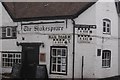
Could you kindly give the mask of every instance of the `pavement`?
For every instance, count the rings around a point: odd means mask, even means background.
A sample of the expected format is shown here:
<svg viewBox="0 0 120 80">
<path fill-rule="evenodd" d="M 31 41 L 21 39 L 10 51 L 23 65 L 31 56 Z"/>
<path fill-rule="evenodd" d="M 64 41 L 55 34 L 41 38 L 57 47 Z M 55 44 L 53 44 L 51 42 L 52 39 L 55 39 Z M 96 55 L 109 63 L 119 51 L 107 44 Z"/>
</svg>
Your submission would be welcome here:
<svg viewBox="0 0 120 80">
<path fill-rule="evenodd" d="M 104 79 L 74 79 L 74 80 L 120 80 L 120 76 L 115 76 L 116 77 L 104 78 Z M 18 80 L 18 79 L 11 79 L 11 74 L 4 74 L 2 75 L 2 74 L 0 74 L 0 78 L 2 78 L 1 80 Z M 49 80 L 72 80 L 72 79 L 49 79 Z M 36 79 L 22 79 L 22 80 L 36 80 Z M 44 80 L 44 79 L 37 79 L 37 80 Z M 20 79 L 19 79 L 20 80 Z"/>
</svg>

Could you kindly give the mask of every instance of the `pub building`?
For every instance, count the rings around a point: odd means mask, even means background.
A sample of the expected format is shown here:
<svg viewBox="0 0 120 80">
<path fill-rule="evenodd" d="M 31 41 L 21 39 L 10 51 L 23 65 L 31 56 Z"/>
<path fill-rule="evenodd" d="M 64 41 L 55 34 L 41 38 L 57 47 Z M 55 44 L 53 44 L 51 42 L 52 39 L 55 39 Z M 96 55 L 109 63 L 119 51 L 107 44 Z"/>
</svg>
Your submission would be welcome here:
<svg viewBox="0 0 120 80">
<path fill-rule="evenodd" d="M 118 19 L 119 17 L 117 11 L 118 7 L 114 0 L 110 0 L 113 2 L 101 2 L 101 0 L 96 0 L 96 2 L 61 2 L 57 3 L 53 2 L 3 2 L 0 4 L 2 9 L 2 25 L 0 29 L 1 35 L 2 48 L 0 52 L 2 66 L 2 73 L 11 73 L 14 63 L 18 63 L 22 65 L 22 71 L 23 76 L 31 78 L 34 70 L 31 66 L 38 65 L 45 65 L 47 69 L 48 77 L 51 78 L 56 78 L 60 79 L 67 78 L 104 78 L 119 75 L 119 71 L 118 56 Z"/>
</svg>

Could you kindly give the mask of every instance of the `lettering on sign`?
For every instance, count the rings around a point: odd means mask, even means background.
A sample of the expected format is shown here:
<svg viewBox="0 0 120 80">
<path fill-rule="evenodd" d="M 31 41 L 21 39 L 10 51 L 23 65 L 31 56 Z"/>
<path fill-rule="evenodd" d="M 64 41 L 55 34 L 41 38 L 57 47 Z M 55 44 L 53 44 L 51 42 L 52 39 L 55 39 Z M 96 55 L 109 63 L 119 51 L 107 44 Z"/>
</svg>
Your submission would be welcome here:
<svg viewBox="0 0 120 80">
<path fill-rule="evenodd" d="M 63 34 L 58 34 L 60 35 L 49 35 L 48 38 L 51 39 L 52 39 L 53 43 L 56 44 L 66 44 L 70 43 L 71 35 L 65 34 L 61 35 Z"/>
<path fill-rule="evenodd" d="M 54 38 L 63 39 L 70 39 L 72 37 L 69 35 L 49 35 L 49 39 L 56 39 Z"/>
<path fill-rule="evenodd" d="M 92 35 L 94 34 L 96 27 L 96 25 L 76 25 L 77 31 L 78 36 L 77 34 L 78 38 L 77 36 L 78 40 L 77 38 L 78 42 L 79 43 L 91 43 L 89 42 L 93 41 L 93 39 Z"/>
<path fill-rule="evenodd" d="M 34 24 L 26 25 L 22 25 L 22 32 L 25 33 L 38 32 L 58 32 L 63 31 L 65 27 L 65 23 L 56 23 L 54 24 Z"/>
</svg>

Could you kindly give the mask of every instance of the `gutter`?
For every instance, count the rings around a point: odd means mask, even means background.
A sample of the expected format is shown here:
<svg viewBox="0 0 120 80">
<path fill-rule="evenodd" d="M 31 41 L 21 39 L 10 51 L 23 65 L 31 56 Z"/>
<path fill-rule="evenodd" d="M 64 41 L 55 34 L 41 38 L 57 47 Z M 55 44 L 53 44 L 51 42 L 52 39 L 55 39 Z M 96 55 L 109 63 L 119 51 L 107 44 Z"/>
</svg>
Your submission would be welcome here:
<svg viewBox="0 0 120 80">
<path fill-rule="evenodd" d="M 73 53 L 72 51 L 73 56 L 73 60 L 72 73 L 72 80 L 74 80 L 74 71 L 75 59 L 75 23 L 74 19 L 70 19 L 73 21 Z"/>
</svg>

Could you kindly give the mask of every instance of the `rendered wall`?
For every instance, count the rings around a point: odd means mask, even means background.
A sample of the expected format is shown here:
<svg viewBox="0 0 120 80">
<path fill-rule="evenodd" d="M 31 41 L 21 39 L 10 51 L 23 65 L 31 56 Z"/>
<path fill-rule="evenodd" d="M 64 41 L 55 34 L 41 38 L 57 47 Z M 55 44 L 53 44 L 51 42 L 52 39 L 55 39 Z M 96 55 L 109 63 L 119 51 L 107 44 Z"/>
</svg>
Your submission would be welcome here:
<svg viewBox="0 0 120 80">
<path fill-rule="evenodd" d="M 46 64 L 47 66 L 48 73 L 50 78 L 71 78 L 72 76 L 71 77 L 72 71 L 72 37 L 71 32 L 72 34 L 72 29 L 73 25 L 71 20 L 67 20 L 68 21 L 67 23 L 67 27 L 65 22 L 64 25 L 65 23 L 64 29 L 63 31 L 53 32 L 48 32 L 50 31 L 46 32 L 48 31 L 41 33 L 42 32 L 34 33 L 35 32 L 31 33 L 33 32 L 27 33 L 22 33 L 21 28 L 21 26 L 19 22 L 18 30 L 20 33 L 18 35 L 18 39 L 17 39 L 19 43 L 22 42 L 27 42 L 31 43 L 34 42 L 32 43 L 36 42 L 40 43 L 44 43 L 44 47 L 40 46 L 39 51 L 40 49 L 39 53 L 45 53 L 46 57 L 46 62 L 40 62 L 39 60 L 39 64 Z M 67 59 L 68 63 L 67 64 L 67 75 L 51 74 L 50 73 L 50 46 L 55 46 L 53 45 L 57 46 L 67 46 L 68 50 Z M 61 45 L 57 44 L 53 44 L 52 39 L 49 39 L 49 35 L 53 35 L 54 34 L 70 34 L 71 36 L 70 43 L 69 43 L 66 45 L 65 44 Z M 47 22 L 56 21 L 61 21 L 59 20 L 47 20 Z M 46 22 L 46 20 L 44 21 L 45 20 L 40 21 L 42 20 L 36 22 Z M 52 25 L 50 24 L 46 24 L 50 27 Z M 54 25 L 56 25 L 56 23 L 51 24 Z M 24 40 L 22 40 L 22 37 L 24 37 Z M 36 21 L 33 21 L 34 24 Z M 62 25 L 57 24 L 60 26 Z M 61 20 L 64 21 L 65 21 L 65 20 Z M 40 26 L 42 25 L 41 23 Z"/>
<path fill-rule="evenodd" d="M 120 39 L 118 39 L 118 73 L 120 76 Z M 120 38 L 120 30 L 119 32 L 120 28 L 120 17 L 119 15 L 118 22 L 118 38 Z"/>
<path fill-rule="evenodd" d="M 1 57 L 2 45 L 2 40 L 0 39 L 0 74 L 2 74 L 2 64 Z M 0 26 L 2 26 L 2 4 L 0 2 Z M 1 28 L 0 31 L 0 37 L 2 36 L 1 33 Z M 3 75 L 0 75 L 0 80 L 2 76 Z"/>
<path fill-rule="evenodd" d="M 95 44 L 96 42 L 96 38 L 95 40 L 94 36 L 92 41 L 89 42 L 91 43 L 79 43 L 77 39 L 77 35 L 74 37 L 76 37 L 75 40 L 75 78 L 81 78 L 82 64 L 82 56 L 84 56 L 84 61 L 83 74 L 83 78 L 94 78 L 95 76 L 95 72 L 94 74 L 95 68 L 95 56 L 96 58 L 95 54 L 96 54 L 95 52 L 96 48 Z M 75 23 L 77 24 L 84 25 L 96 25 L 96 5 L 93 5 L 85 11 L 81 14 L 80 14 L 78 18 L 75 19 Z M 95 35 L 96 33 L 96 29 L 93 29 L 93 31 L 92 35 Z M 77 27 L 76 29 L 76 35 L 77 33 Z"/>
<path fill-rule="evenodd" d="M 114 0 L 111 0 L 107 2 L 105 2 L 102 0 L 101 0 L 97 2 L 96 5 L 96 16 L 97 32 L 96 30 L 97 34 L 95 34 L 99 37 L 101 37 L 99 38 L 97 38 L 96 44 L 97 44 L 96 48 L 98 49 L 107 50 L 111 50 L 111 67 L 109 68 L 102 68 L 102 55 L 98 57 L 96 57 L 96 64 L 95 62 L 96 66 L 95 64 L 96 70 L 95 69 L 96 77 L 97 78 L 102 78 L 107 77 L 114 76 L 118 75 L 118 18 L 117 14 Z M 106 18 L 110 20 L 111 20 L 111 35 L 103 34 L 103 19 Z M 104 39 L 101 38 L 102 36 Z M 97 51 L 96 52 L 97 54 Z"/>
<path fill-rule="evenodd" d="M 18 47 L 16 45 L 16 39 L 0 39 L 2 42 L 2 50 L 0 50 L 1 51 L 20 51 Z M 0 28 L 1 30 L 1 27 L 8 26 L 17 26 L 17 23 L 14 23 L 13 21 L 5 9 L 0 2 L 2 9 L 1 7 L 2 13 L 2 26 L 0 26 Z M 2 68 L 2 73 L 11 72 L 11 68 Z M 2 36 L 2 33 L 1 34 Z"/>
</svg>

